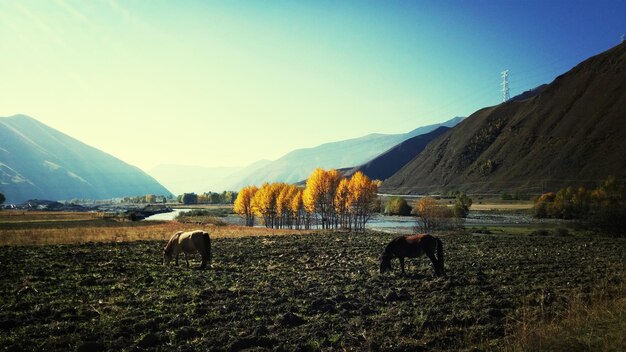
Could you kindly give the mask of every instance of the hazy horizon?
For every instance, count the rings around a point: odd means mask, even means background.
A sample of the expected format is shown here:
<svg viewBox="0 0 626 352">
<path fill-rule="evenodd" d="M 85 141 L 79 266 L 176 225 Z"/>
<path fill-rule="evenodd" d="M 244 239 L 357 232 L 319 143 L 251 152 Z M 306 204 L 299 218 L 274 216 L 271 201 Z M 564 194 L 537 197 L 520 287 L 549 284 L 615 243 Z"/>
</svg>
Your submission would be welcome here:
<svg viewBox="0 0 626 352">
<path fill-rule="evenodd" d="M 626 12 L 626 3 L 581 1 L 482 2 L 313 2 L 305 3 L 229 2 L 225 3 L 105 1 L 91 2 L 60 0 L 47 2 L 27 1 L 0 1 L 0 49 L 5 55 L 0 56 L 0 116 L 25 114 L 145 171 L 163 163 L 217 167 L 246 166 L 260 159 L 274 160 L 293 150 L 375 133 L 405 133 L 417 127 L 442 122 L 456 116 L 468 116 L 477 109 L 500 103 L 500 71 L 510 69 L 511 96 L 551 81 L 585 59 L 618 44 L 624 29 L 622 14 Z"/>
</svg>

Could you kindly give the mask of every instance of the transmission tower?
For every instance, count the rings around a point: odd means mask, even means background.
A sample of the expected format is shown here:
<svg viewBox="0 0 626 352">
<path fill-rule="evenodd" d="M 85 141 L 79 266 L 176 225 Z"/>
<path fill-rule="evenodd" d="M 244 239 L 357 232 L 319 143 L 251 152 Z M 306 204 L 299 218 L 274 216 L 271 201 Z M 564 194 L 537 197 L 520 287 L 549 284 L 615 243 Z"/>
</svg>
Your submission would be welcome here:
<svg viewBox="0 0 626 352">
<path fill-rule="evenodd" d="M 506 70 L 501 72 L 502 80 L 503 80 L 501 84 L 502 88 L 502 94 L 503 102 L 507 102 L 510 98 L 509 87 L 509 83 L 508 76 L 509 70 Z"/>
</svg>

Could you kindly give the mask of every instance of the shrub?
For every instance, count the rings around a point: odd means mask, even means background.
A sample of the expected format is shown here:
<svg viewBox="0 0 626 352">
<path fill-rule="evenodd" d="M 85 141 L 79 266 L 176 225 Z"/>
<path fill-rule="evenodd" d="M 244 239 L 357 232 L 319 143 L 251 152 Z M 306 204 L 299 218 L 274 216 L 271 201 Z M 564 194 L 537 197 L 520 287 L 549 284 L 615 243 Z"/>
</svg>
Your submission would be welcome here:
<svg viewBox="0 0 626 352">
<path fill-rule="evenodd" d="M 587 224 L 602 232 L 613 235 L 624 235 L 626 231 L 626 192 L 624 186 L 618 185 L 614 177 L 609 177 L 595 189 L 588 191 L 583 187 L 575 188 L 570 187 L 562 189 L 557 192 L 544 193 L 536 199 L 533 209 L 534 216 L 538 218 L 550 217 L 555 218 L 585 220 Z"/>
<path fill-rule="evenodd" d="M 454 205 L 453 210 L 455 217 L 459 218 L 463 218 L 467 217 L 470 208 L 472 204 L 472 199 L 467 196 L 463 191 L 457 194 Z"/>
<path fill-rule="evenodd" d="M 425 197 L 418 200 L 412 212 L 417 215 L 421 221 L 416 225 L 416 230 L 422 232 L 430 232 L 436 230 L 445 230 L 459 228 L 462 224 L 461 218 L 456 217 L 453 210 L 445 205 L 439 204 L 437 202 L 433 197 Z"/>
<path fill-rule="evenodd" d="M 400 197 L 393 197 L 388 199 L 385 205 L 384 213 L 388 215 L 404 215 L 402 216 L 410 215 L 412 210 L 404 198 Z"/>
</svg>

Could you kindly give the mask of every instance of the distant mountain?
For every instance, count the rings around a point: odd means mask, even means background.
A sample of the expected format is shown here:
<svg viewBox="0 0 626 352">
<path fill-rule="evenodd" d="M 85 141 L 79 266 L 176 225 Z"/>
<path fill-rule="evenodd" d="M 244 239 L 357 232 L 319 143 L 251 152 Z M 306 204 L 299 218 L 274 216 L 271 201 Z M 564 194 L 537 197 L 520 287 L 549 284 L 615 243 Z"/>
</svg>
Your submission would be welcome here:
<svg viewBox="0 0 626 352">
<path fill-rule="evenodd" d="M 351 169 L 344 173 L 348 177 L 356 172 L 360 171 L 372 179 L 384 180 L 390 177 L 420 153 L 431 141 L 450 130 L 450 127 L 442 126 L 433 131 L 407 139 L 366 163 L 357 167 Z"/>
<path fill-rule="evenodd" d="M 520 191 L 536 193 L 568 186 L 588 185 L 593 186 L 611 174 L 621 181 L 626 180 L 626 164 L 624 156 L 626 149 L 626 42 L 587 60 L 557 78 L 533 97 L 511 101 L 477 111 L 450 131 L 430 143 L 421 154 L 383 183 L 380 192 L 398 194 L 416 194 L 457 189 L 474 193 L 494 193 Z"/>
<path fill-rule="evenodd" d="M 6 203 L 20 203 L 29 199 L 67 200 L 76 198 L 81 199 L 108 199 L 118 197 L 152 194 L 159 195 L 170 195 L 169 191 L 150 176 L 139 169 L 43 124 L 32 118 L 24 115 L 16 115 L 9 117 L 0 117 L 0 192 L 6 195 Z"/>
<path fill-rule="evenodd" d="M 399 134 L 372 134 L 357 138 L 323 144 L 312 148 L 297 149 L 270 163 L 253 171 L 243 172 L 241 178 L 234 178 L 230 188 L 237 189 L 249 185 L 259 185 L 265 182 L 281 182 L 294 183 L 306 179 L 315 168 L 320 167 L 327 169 L 337 169 L 351 167 L 365 163 L 394 146 L 412 137 L 430 132 L 442 126 L 451 127 L 462 121 L 463 117 L 456 117 L 442 123 L 419 127 L 407 133 Z"/>
<path fill-rule="evenodd" d="M 215 192 L 221 192 L 225 190 L 231 182 L 230 182 L 232 175 L 244 169 L 244 167 L 209 167 L 182 165 L 167 164 L 165 165 L 159 165 L 147 171 L 156 179 L 177 195 L 190 192 L 201 193 L 210 191 Z"/>
</svg>

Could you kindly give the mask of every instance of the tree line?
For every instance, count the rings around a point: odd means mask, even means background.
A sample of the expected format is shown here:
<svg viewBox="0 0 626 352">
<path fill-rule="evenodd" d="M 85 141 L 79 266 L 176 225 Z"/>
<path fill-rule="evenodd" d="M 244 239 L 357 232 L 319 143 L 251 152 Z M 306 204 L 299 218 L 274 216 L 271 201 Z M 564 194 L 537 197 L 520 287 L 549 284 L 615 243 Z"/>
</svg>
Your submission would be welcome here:
<svg viewBox="0 0 626 352">
<path fill-rule="evenodd" d="M 234 203 L 234 211 L 244 217 L 246 226 L 254 226 L 255 217 L 260 217 L 267 228 L 284 228 L 307 229 L 317 226 L 323 229 L 341 229 L 362 231 L 373 213 L 378 211 L 377 194 L 380 181 L 370 179 L 359 171 L 347 179 L 338 171 L 333 169 L 329 170 L 318 168 L 308 177 L 305 188 L 283 183 L 264 183 L 261 187 L 251 186 L 244 187 L 240 190 Z"/>
<path fill-rule="evenodd" d="M 178 196 L 177 199 L 178 202 L 186 205 L 191 204 L 233 204 L 237 196 L 237 192 L 231 191 L 224 191 L 220 193 L 216 192 L 205 192 L 201 194 L 191 193 L 185 193 Z"/>
<path fill-rule="evenodd" d="M 593 189 L 589 190 L 584 187 L 569 187 L 561 189 L 557 192 L 548 192 L 537 197 L 533 208 L 534 216 L 538 218 L 554 218 L 583 220 L 599 230 L 614 235 L 624 235 L 626 231 L 626 189 L 623 184 L 619 184 L 614 176 L 610 176 Z"/>
</svg>

